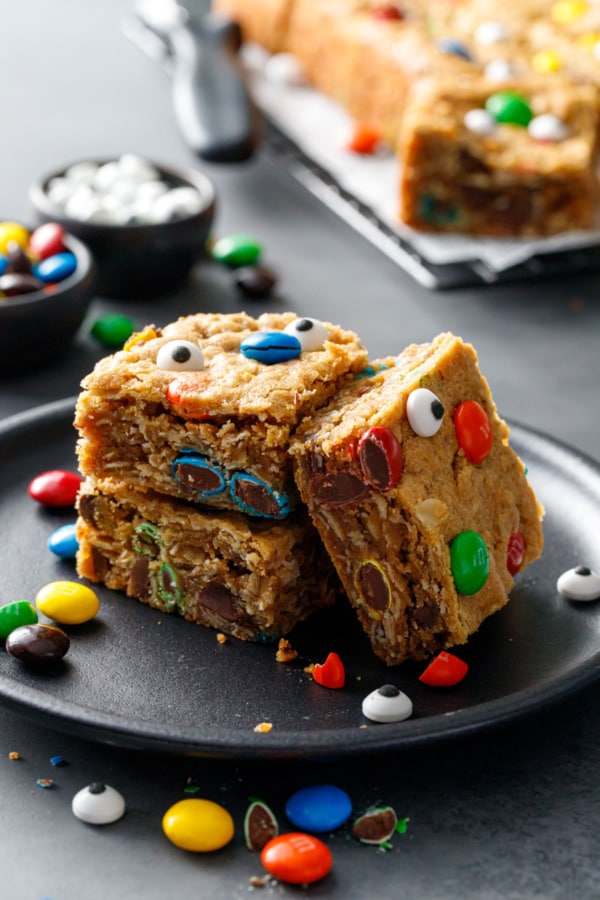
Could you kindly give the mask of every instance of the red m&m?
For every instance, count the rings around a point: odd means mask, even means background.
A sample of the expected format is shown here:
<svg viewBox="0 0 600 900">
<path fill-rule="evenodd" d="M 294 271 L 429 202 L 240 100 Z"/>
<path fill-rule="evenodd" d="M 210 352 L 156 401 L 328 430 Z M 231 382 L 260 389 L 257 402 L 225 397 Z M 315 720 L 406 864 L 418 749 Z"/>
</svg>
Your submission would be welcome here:
<svg viewBox="0 0 600 900">
<path fill-rule="evenodd" d="M 40 474 L 31 481 L 28 487 L 28 493 L 31 498 L 43 505 L 51 507 L 61 507 L 72 506 L 75 502 L 82 479 L 80 475 L 76 472 L 54 469 Z"/>
<path fill-rule="evenodd" d="M 459 405 L 454 416 L 454 424 L 458 443 L 463 450 L 468 461 L 474 464 L 478 464 L 484 461 L 489 454 L 492 447 L 493 439 L 492 427 L 487 412 L 477 401 L 467 400 Z"/>
</svg>

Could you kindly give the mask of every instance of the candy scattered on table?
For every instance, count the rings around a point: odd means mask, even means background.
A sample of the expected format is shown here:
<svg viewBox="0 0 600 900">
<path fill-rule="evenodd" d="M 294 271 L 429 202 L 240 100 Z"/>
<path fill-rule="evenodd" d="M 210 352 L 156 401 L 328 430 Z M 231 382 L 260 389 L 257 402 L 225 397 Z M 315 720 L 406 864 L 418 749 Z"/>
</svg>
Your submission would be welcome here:
<svg viewBox="0 0 600 900">
<path fill-rule="evenodd" d="M 63 757 L 59 755 L 54 756 L 50 757 L 50 762 L 53 767 L 63 767 L 67 765 L 66 761 Z"/>
<path fill-rule="evenodd" d="M 205 200 L 197 189 L 190 185 L 173 182 L 162 174 L 158 168 L 144 158 L 129 152 L 116 159 L 101 163 L 86 161 L 72 165 L 61 175 L 50 180 L 44 189 L 48 199 L 68 217 L 82 221 L 110 225 L 127 226 L 160 224 L 183 219 L 198 214 L 205 207 Z"/>
<path fill-rule="evenodd" d="M 446 687 L 453 686 L 461 682 L 465 677 L 468 671 L 468 664 L 453 654 L 443 651 L 436 656 L 419 677 L 419 681 L 430 686 L 439 687 Z"/>
<path fill-rule="evenodd" d="M 568 570 L 560 575 L 557 581 L 557 589 L 562 595 L 568 599 L 581 602 L 589 602 L 600 598 L 600 575 L 590 568 L 583 565 L 579 565 L 576 567 Z"/>
<path fill-rule="evenodd" d="M 53 469 L 39 474 L 28 484 L 28 493 L 31 498 L 42 505 L 50 507 L 62 507 L 73 506 L 83 479 L 79 473 L 73 471 L 58 469 Z"/>
<path fill-rule="evenodd" d="M 192 852 L 210 852 L 220 849 L 228 844 L 234 836 L 234 825 L 232 817 L 226 809 L 213 801 L 199 798 L 191 798 L 178 801 L 165 812 L 162 821 L 162 828 L 165 835 L 176 847 Z"/>
<path fill-rule="evenodd" d="M 350 798 L 346 792 L 336 786 L 328 784 L 321 784 L 300 789 L 291 795 L 285 804 L 285 812 L 290 821 L 298 828 L 306 831 L 319 833 L 333 831 L 342 825 L 350 816 L 352 812 L 352 804 Z"/>
<path fill-rule="evenodd" d="M 36 666 L 46 666 L 57 662 L 65 656 L 70 646 L 70 639 L 64 631 L 56 626 L 40 623 L 35 624 L 23 625 L 11 631 L 6 640 L 5 645 L 6 653 L 24 663 Z"/>
<path fill-rule="evenodd" d="M 120 314 L 106 314 L 96 319 L 91 328 L 91 334 L 100 343 L 111 348 L 121 348 L 134 332 L 134 324 L 130 317 Z"/>
<path fill-rule="evenodd" d="M 106 784 L 99 782 L 93 782 L 76 793 L 72 800 L 72 812 L 76 818 L 86 823 L 94 825 L 103 825 L 115 822 L 124 815 L 126 807 L 124 798 L 117 790 Z"/>
<path fill-rule="evenodd" d="M 272 268 L 262 265 L 245 266 L 235 269 L 233 276 L 234 285 L 249 299 L 261 299 L 267 297 L 271 294 L 277 283 L 278 279 L 277 275 Z"/>
<path fill-rule="evenodd" d="M 36 784 L 43 789 L 50 789 L 54 787 L 54 780 L 47 778 L 39 778 L 36 780 Z"/>
<path fill-rule="evenodd" d="M 48 539 L 47 544 L 49 550 L 61 559 L 74 559 L 76 555 L 78 547 L 78 542 L 76 534 L 76 523 L 69 523 L 60 527 L 53 532 Z"/>
<path fill-rule="evenodd" d="M 312 675 L 315 681 L 324 687 L 332 689 L 338 689 L 343 687 L 345 682 L 345 669 L 342 661 L 338 654 L 334 652 L 330 652 L 323 664 L 315 664 L 312 670 Z"/>
<path fill-rule="evenodd" d="M 249 806 L 246 812 L 244 820 L 244 834 L 246 845 L 249 850 L 258 852 L 263 849 L 266 843 L 278 834 L 279 830 L 277 820 L 269 807 L 262 800 L 254 800 Z"/>
<path fill-rule="evenodd" d="M 43 586 L 36 595 L 36 605 L 39 611 L 60 624 L 77 625 L 84 623 L 95 617 L 100 608 L 100 602 L 97 594 L 92 589 L 81 583 L 72 581 L 53 581 Z"/>
<path fill-rule="evenodd" d="M 379 845 L 390 840 L 396 830 L 398 819 L 396 814 L 391 806 L 380 806 L 368 810 L 363 815 L 356 819 L 352 827 L 352 835 L 362 843 Z"/>
<path fill-rule="evenodd" d="M 367 695 L 362 702 L 362 712 L 364 716 L 372 721 L 382 723 L 390 723 L 403 721 L 411 716 L 413 712 L 413 704 L 409 697 L 392 684 L 386 684 Z"/>
<path fill-rule="evenodd" d="M 261 862 L 269 874 L 280 881 L 292 884 L 309 884 L 319 880 L 329 873 L 333 864 L 333 857 L 329 848 L 321 841 L 311 835 L 298 832 L 284 834 L 274 838 L 267 843 L 261 852 Z"/>
<path fill-rule="evenodd" d="M 211 249 L 211 254 L 213 259 L 231 268 L 236 268 L 256 265 L 262 253 L 262 247 L 258 241 L 250 235 L 242 234 L 236 234 L 222 237 L 216 240 Z"/>
<path fill-rule="evenodd" d="M 33 231 L 16 222 L 4 221 L 0 223 L 0 298 L 17 297 L 46 289 L 51 292 L 55 285 L 65 280 L 75 273 L 77 266 L 77 257 L 65 244 L 66 231 L 57 223 L 48 223 Z"/>
<path fill-rule="evenodd" d="M 22 600 L 20 601 L 14 601 L 0 606 L 0 640 L 5 640 L 16 628 L 37 623 L 38 619 L 38 615 L 36 609 L 29 601 Z"/>
</svg>

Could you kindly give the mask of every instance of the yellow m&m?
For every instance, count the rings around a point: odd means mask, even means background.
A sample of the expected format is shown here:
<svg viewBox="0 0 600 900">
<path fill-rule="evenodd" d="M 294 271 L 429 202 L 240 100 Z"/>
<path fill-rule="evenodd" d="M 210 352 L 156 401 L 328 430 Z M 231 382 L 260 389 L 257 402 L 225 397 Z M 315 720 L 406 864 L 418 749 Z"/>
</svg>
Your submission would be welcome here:
<svg viewBox="0 0 600 900">
<path fill-rule="evenodd" d="M 193 852 L 211 852 L 222 848 L 232 840 L 234 833 L 234 822 L 228 811 L 213 801 L 197 798 L 179 800 L 165 812 L 162 821 L 162 828 L 165 835 L 173 844 L 182 849 Z"/>
<path fill-rule="evenodd" d="M 51 619 L 61 624 L 76 625 L 89 621 L 99 612 L 100 602 L 96 593 L 90 588 L 78 582 L 68 581 L 53 581 L 41 588 L 36 597 L 36 605 L 39 611 Z"/>
</svg>

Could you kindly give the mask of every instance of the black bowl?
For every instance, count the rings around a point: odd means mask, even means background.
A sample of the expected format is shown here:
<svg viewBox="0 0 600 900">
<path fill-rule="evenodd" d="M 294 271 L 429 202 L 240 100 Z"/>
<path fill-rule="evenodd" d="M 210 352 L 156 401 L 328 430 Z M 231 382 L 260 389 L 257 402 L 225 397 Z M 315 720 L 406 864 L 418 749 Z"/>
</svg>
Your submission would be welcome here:
<svg viewBox="0 0 600 900">
<path fill-rule="evenodd" d="M 204 174 L 192 169 L 177 169 L 150 162 L 169 187 L 193 187 L 198 191 L 203 201 L 202 208 L 197 212 L 172 221 L 121 225 L 82 220 L 66 215 L 63 208 L 51 200 L 47 193 L 48 183 L 64 174 L 71 165 L 65 166 L 44 176 L 30 187 L 30 198 L 38 224 L 48 221 L 58 222 L 70 233 L 80 238 L 91 250 L 97 265 L 96 292 L 101 296 L 116 298 L 146 298 L 164 294 L 181 286 L 187 279 L 192 267 L 207 254 L 207 241 L 214 218 L 216 198 L 213 184 Z M 99 165 L 113 161 L 105 159 L 86 161 Z"/>
<path fill-rule="evenodd" d="M 6 374 L 35 368 L 54 359 L 64 352 L 75 336 L 85 318 L 94 292 L 95 268 L 92 256 L 86 245 L 72 235 L 68 234 L 64 237 L 64 245 L 77 257 L 77 267 L 73 274 L 51 288 L 0 299 L 0 372 Z"/>
</svg>

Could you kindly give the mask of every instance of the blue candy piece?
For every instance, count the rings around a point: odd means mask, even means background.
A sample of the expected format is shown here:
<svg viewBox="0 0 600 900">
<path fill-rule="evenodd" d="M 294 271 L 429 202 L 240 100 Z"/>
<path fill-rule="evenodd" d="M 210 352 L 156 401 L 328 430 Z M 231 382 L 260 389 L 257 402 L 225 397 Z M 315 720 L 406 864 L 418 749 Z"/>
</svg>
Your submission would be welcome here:
<svg viewBox="0 0 600 900">
<path fill-rule="evenodd" d="M 322 784 L 298 790 L 288 800 L 285 807 L 286 815 L 294 825 L 302 831 L 315 832 L 328 832 L 341 826 L 350 816 L 352 812 L 352 805 L 349 795 L 339 788 L 328 784 Z"/>
<path fill-rule="evenodd" d="M 75 523 L 70 523 L 55 530 L 48 539 L 47 544 L 49 550 L 62 559 L 74 559 L 79 546 L 75 531 L 76 527 Z"/>
<path fill-rule="evenodd" d="M 288 515 L 292 507 L 288 497 L 284 494 L 275 491 L 264 482 L 249 473 L 239 472 L 233 475 L 230 484 L 230 497 L 243 512 L 252 515 L 279 519 Z"/>
<path fill-rule="evenodd" d="M 172 470 L 174 478 L 186 488 L 194 490 L 199 497 L 210 497 L 218 494 L 223 491 L 226 486 L 226 478 L 220 469 L 206 457 L 194 451 L 184 451 L 172 462 Z"/>
<path fill-rule="evenodd" d="M 75 255 L 67 250 L 53 255 L 46 258 L 33 267 L 33 274 L 44 283 L 54 283 L 62 281 L 74 273 L 77 266 L 77 259 Z"/>
<path fill-rule="evenodd" d="M 5 274 L 9 266 L 9 261 L 7 257 L 3 255 L 0 255 L 0 276 Z"/>
<path fill-rule="evenodd" d="M 460 56 L 466 60 L 471 61 L 472 57 L 468 49 L 461 43 L 451 38 L 440 38 L 437 43 L 438 49 L 444 52 L 454 54 Z"/>
<path fill-rule="evenodd" d="M 299 357 L 301 353 L 301 344 L 296 336 L 280 331 L 276 332 L 257 332 L 250 335 L 241 342 L 240 349 L 241 353 L 248 358 L 260 361 L 269 365 L 294 359 Z"/>
</svg>

